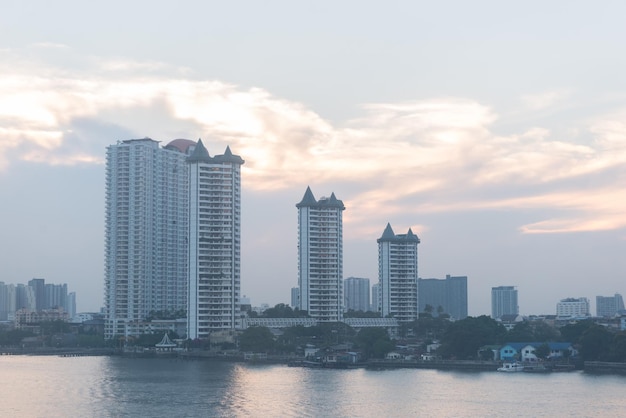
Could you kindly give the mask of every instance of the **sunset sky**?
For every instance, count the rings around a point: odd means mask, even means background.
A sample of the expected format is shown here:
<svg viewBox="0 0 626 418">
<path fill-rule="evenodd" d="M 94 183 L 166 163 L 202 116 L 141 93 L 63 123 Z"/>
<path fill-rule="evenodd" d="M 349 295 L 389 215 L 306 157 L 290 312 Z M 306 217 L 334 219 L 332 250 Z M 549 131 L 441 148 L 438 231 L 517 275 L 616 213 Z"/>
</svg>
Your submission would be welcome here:
<svg viewBox="0 0 626 418">
<path fill-rule="evenodd" d="M 419 275 L 423 278 L 468 275 L 469 315 L 489 314 L 491 286 L 517 285 L 521 314 L 554 314 L 558 300 L 568 297 L 589 297 L 595 315 L 595 295 L 626 294 L 626 30 L 626 2 L 530 1 L 516 3 L 496 1 L 299 1 L 234 2 L 200 1 L 108 1 L 4 1 L 0 14 L 0 281 L 20 284 L 39 276 L 52 283 L 66 283 L 77 295 L 79 312 L 98 310 L 104 302 L 104 159 L 107 146 L 122 140 L 147 137 L 166 143 L 177 138 L 202 139 L 211 155 L 222 154 L 227 145 L 246 161 L 242 171 L 242 291 L 255 305 L 289 303 L 290 288 L 297 285 L 297 207 L 308 185 L 317 198 L 333 193 L 344 202 L 344 277 L 365 277 L 377 282 L 377 241 L 389 221 L 397 234 L 410 228 L 419 236 Z"/>
</svg>

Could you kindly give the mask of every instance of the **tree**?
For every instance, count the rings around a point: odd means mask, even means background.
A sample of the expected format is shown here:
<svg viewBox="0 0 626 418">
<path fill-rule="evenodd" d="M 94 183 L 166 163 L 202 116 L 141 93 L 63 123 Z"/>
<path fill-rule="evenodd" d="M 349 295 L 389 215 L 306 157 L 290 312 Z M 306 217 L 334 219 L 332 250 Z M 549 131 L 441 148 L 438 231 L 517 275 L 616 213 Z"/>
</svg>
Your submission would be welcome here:
<svg viewBox="0 0 626 418">
<path fill-rule="evenodd" d="M 534 353 L 537 358 L 542 359 L 546 359 L 550 354 L 550 348 L 548 344 L 544 342 L 544 343 L 539 346 L 536 348 Z"/>
<path fill-rule="evenodd" d="M 610 345 L 613 338 L 610 332 L 604 327 L 597 325 L 593 325 L 584 331 L 580 338 L 579 342 L 581 346 L 581 352 L 582 356 L 585 361 L 608 360 L 610 353 Z"/>
<path fill-rule="evenodd" d="M 502 343 L 503 338 L 506 334 L 506 329 L 500 324 L 490 317 L 484 315 L 477 317 L 469 317 L 451 324 L 441 339 L 441 346 L 438 351 L 442 356 L 447 358 L 468 359 L 476 358 L 479 348 L 486 345 Z"/>
<path fill-rule="evenodd" d="M 254 326 L 246 329 L 239 338 L 239 346 L 242 351 L 259 352 L 267 352 L 272 350 L 275 344 L 273 335 L 268 327 Z"/>
<path fill-rule="evenodd" d="M 392 351 L 395 345 L 391 341 L 387 332 L 384 328 L 378 327 L 367 327 L 360 330 L 356 336 L 355 341 L 360 349 L 363 350 L 364 355 L 367 359 L 371 357 L 378 358 L 383 358 L 388 352 Z"/>
</svg>

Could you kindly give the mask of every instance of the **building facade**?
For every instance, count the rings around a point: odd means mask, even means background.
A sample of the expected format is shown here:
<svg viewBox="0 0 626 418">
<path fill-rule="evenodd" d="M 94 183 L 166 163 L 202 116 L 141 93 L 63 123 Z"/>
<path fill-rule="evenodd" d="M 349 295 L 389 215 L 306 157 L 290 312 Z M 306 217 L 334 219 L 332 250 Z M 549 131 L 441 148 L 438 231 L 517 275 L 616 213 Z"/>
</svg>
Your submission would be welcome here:
<svg viewBox="0 0 626 418">
<path fill-rule="evenodd" d="M 430 307 L 432 316 L 436 316 L 440 313 L 446 313 L 452 318 L 457 320 L 466 318 L 468 313 L 467 276 L 454 276 L 446 275 L 446 279 L 442 280 L 438 279 L 418 279 L 418 288 L 419 312 L 425 312 Z"/>
<path fill-rule="evenodd" d="M 381 237 L 377 240 L 378 246 L 378 267 L 380 290 L 380 310 L 383 317 L 392 316 L 400 322 L 408 322 L 418 319 L 418 290 L 417 286 L 418 272 L 418 260 L 417 247 L 420 241 L 410 228 L 406 234 L 395 234 L 390 224 L 388 223 Z"/>
<path fill-rule="evenodd" d="M 590 313 L 589 299 L 582 297 L 580 298 L 569 298 L 563 299 L 557 303 L 556 309 L 556 313 L 557 317 L 562 318 L 575 318 L 588 317 Z"/>
<path fill-rule="evenodd" d="M 196 143 L 188 140 L 174 140 L 161 149 L 158 142 L 148 138 L 122 141 L 108 147 L 106 156 L 105 251 L 105 338 L 134 335 L 143 328 L 137 325 L 145 320 L 151 312 L 164 311 L 184 311 L 187 305 L 188 197 L 188 169 L 186 157 Z"/>
<path fill-rule="evenodd" d="M 370 280 L 366 278 L 360 278 L 350 277 L 344 280 L 344 310 L 346 311 L 350 310 L 366 312 L 370 310 Z"/>
<path fill-rule="evenodd" d="M 613 317 L 617 315 L 619 311 L 624 311 L 624 304 L 622 296 L 619 294 L 615 294 L 614 296 L 608 297 L 600 296 L 596 296 L 596 315 L 599 317 Z"/>
<path fill-rule="evenodd" d="M 505 315 L 515 315 L 519 314 L 518 299 L 518 293 L 514 286 L 501 286 L 497 287 L 493 287 L 491 291 L 492 317 L 493 319 L 497 319 Z"/>
<path fill-rule="evenodd" d="M 310 316 L 322 322 L 337 322 L 343 320 L 343 254 L 342 213 L 345 207 L 342 201 L 337 199 L 333 193 L 328 197 L 323 197 L 316 201 L 310 187 L 307 187 L 304 197 L 296 206 L 298 210 L 298 283 L 300 291 L 300 309 L 307 311 Z"/>
<path fill-rule="evenodd" d="M 188 338 L 206 339 L 211 332 L 235 328 L 240 320 L 240 310 L 241 182 L 241 167 L 244 162 L 240 156 L 233 155 L 228 146 L 223 155 L 210 156 L 200 139 L 191 155 L 187 160 L 189 167 L 189 228 L 188 251 L 189 279 Z"/>
<path fill-rule="evenodd" d="M 372 290 L 371 288 L 372 293 L 371 298 L 371 310 L 375 312 L 379 312 L 380 314 L 380 283 L 376 283 L 372 285 Z"/>
</svg>

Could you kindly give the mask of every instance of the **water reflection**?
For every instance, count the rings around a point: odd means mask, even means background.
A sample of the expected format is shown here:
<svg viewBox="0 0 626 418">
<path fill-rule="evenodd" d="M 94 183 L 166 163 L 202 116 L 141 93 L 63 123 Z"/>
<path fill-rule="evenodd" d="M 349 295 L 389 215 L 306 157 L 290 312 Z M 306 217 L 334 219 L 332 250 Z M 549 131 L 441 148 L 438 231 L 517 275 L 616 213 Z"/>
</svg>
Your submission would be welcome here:
<svg viewBox="0 0 626 418">
<path fill-rule="evenodd" d="M 178 361 L 166 359 L 138 359 L 98 357 L 75 358 L 9 356 L 0 358 L 1 416 L 71 416 L 114 417 L 139 416 L 162 417 L 180 416 L 193 417 L 321 417 L 379 417 L 434 416 L 438 417 L 535 416 L 622 416 L 624 404 L 622 394 L 626 386 L 626 378 L 618 376 L 595 376 L 582 373 L 557 373 L 545 375 L 520 374 L 442 372 L 431 370 L 325 370 L 240 364 L 206 361 Z"/>
</svg>

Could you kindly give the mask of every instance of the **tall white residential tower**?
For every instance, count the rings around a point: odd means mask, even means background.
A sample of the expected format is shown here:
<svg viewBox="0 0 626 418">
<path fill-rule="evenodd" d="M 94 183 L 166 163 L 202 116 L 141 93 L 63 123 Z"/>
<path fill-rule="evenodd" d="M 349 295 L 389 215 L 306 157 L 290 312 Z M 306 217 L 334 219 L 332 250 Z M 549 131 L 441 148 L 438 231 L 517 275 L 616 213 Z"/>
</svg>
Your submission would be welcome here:
<svg viewBox="0 0 626 418">
<path fill-rule="evenodd" d="M 341 321 L 343 317 L 343 251 L 342 228 L 342 213 L 345 207 L 342 201 L 337 199 L 333 193 L 328 197 L 322 197 L 317 202 L 309 186 L 307 188 L 302 201 L 296 205 L 298 209 L 298 264 L 299 272 L 298 281 L 300 292 L 300 309 L 307 311 L 310 316 L 320 321 L 331 322 Z"/>
<path fill-rule="evenodd" d="M 382 235 L 378 240 L 378 261 L 380 292 L 380 309 L 382 317 L 391 315 L 400 322 L 409 322 L 418 319 L 418 292 L 417 288 L 418 268 L 417 246 L 420 242 L 418 236 L 414 234 L 410 228 L 406 234 L 395 234 L 389 222 Z"/>
<path fill-rule="evenodd" d="M 149 138 L 122 141 L 108 147 L 106 156 L 105 283 L 105 338 L 134 335 L 144 332 L 140 325 L 153 311 L 180 311 L 186 309 L 187 293 L 187 277 L 188 179 L 186 153 L 196 144 L 192 141 L 181 139 L 172 141 L 164 148 L 159 147 L 159 143 Z"/>
<path fill-rule="evenodd" d="M 207 338 L 211 331 L 236 328 L 240 313 L 240 276 L 241 166 L 244 162 L 242 158 L 233 154 L 228 146 L 224 154 L 211 157 L 200 139 L 188 160 L 189 170 L 189 238 L 188 247 L 189 281 L 188 338 Z"/>
</svg>

